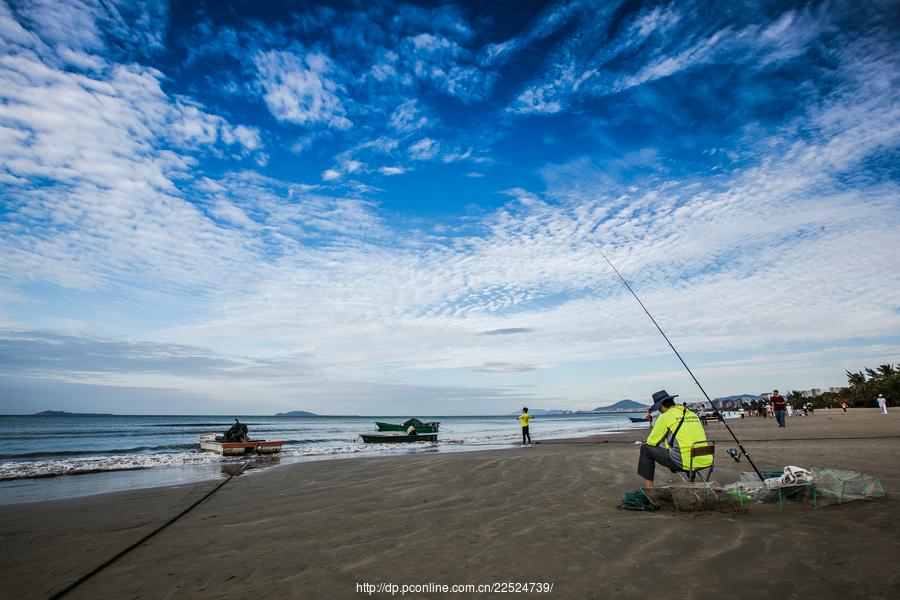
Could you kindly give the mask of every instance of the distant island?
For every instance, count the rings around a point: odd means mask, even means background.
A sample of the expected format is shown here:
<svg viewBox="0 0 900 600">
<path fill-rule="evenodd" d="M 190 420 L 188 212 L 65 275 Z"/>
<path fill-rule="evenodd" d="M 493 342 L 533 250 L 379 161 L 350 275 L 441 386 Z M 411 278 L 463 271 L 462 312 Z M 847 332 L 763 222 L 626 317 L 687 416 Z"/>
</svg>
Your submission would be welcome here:
<svg viewBox="0 0 900 600">
<path fill-rule="evenodd" d="M 649 405 L 640 403 L 629 399 L 624 399 L 608 406 L 603 406 L 595 408 L 592 412 L 625 412 L 646 411 Z"/>
<path fill-rule="evenodd" d="M 554 409 L 529 408 L 529 414 L 536 416 L 543 416 L 556 415 L 571 414 L 573 411 L 568 410 Z M 520 414 L 520 410 L 512 413 L 507 413 L 510 415 L 516 416 Z"/>
<path fill-rule="evenodd" d="M 320 415 L 310 412 L 297 410 L 299 411 L 293 411 L 277 413 L 273 416 L 280 417 L 315 417 Z"/>
<path fill-rule="evenodd" d="M 36 413 L 31 416 L 63 417 L 61 416 L 90 416 L 92 417 L 97 416 L 116 416 L 109 413 L 77 413 L 62 411 L 58 411 L 48 410 Z"/>
</svg>

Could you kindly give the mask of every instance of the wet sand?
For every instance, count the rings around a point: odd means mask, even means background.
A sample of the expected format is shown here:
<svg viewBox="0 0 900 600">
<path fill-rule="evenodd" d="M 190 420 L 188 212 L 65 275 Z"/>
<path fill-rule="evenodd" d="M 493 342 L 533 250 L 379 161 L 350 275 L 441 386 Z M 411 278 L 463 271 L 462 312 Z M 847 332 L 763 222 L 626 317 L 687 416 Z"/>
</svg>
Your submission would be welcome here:
<svg viewBox="0 0 900 600">
<path fill-rule="evenodd" d="M 488 584 L 498 582 L 553 582 L 552 598 L 644 598 L 661 595 L 682 598 L 900 598 L 900 498 L 900 411 L 883 418 L 873 410 L 852 410 L 845 415 L 836 410 L 788 420 L 788 429 L 778 429 L 770 418 L 729 421 L 760 468 L 780 468 L 787 464 L 858 469 L 881 478 L 887 497 L 818 509 L 788 503 L 780 514 L 774 506 L 754 506 L 748 513 L 644 513 L 618 510 L 623 492 L 638 489 L 636 434 L 538 443 L 532 448 L 452 454 L 410 455 L 301 463 L 236 477 L 180 520 L 71 592 L 66 598 L 387 598 L 391 595 L 357 593 L 357 583 L 439 584 Z M 163 523 L 211 489 L 218 481 L 57 501 L 6 506 L 0 515 L 0 598 L 46 598 Z M 721 424 L 709 424 L 712 439 L 720 440 L 714 480 L 731 483 L 748 464 L 735 464 L 723 451 L 733 445 Z M 406 597 L 511 597 L 507 594 L 410 594 Z M 538 441 L 541 427 L 536 419 L 532 432 Z M 674 477 L 659 471 L 657 484 Z"/>
</svg>

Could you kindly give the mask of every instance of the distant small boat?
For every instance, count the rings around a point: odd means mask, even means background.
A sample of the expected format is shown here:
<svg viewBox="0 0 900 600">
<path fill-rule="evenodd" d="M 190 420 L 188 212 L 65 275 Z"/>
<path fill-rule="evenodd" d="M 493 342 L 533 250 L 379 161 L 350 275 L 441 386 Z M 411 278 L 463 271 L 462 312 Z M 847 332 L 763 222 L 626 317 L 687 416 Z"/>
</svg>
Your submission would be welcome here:
<svg viewBox="0 0 900 600">
<path fill-rule="evenodd" d="M 403 443 L 426 442 L 437 442 L 437 433 L 430 434 L 405 435 L 395 434 L 361 434 L 360 436 L 365 443 Z"/>
<path fill-rule="evenodd" d="M 401 424 L 394 424 L 382 422 L 375 422 L 379 431 L 407 431 L 409 426 L 412 425 L 418 434 L 423 434 L 438 433 L 440 422 L 428 422 L 424 423 L 416 419 L 410 419 Z"/>
<path fill-rule="evenodd" d="M 645 417 L 637 418 L 639 417 L 629 417 L 632 423 L 649 423 L 648 419 Z"/>
<path fill-rule="evenodd" d="M 250 440 L 243 442 L 228 442 L 215 440 L 222 434 L 212 433 L 206 433 L 199 436 L 199 442 L 201 450 L 215 452 L 227 456 L 243 455 L 248 453 L 267 454 L 280 452 L 284 441 Z"/>
</svg>

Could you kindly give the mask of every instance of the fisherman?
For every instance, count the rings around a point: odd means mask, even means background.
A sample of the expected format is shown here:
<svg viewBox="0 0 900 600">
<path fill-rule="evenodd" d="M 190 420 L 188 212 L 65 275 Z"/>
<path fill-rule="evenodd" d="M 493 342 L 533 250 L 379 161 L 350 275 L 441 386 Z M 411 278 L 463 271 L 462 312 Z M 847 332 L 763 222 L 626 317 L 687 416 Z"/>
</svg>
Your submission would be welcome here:
<svg viewBox="0 0 900 600">
<path fill-rule="evenodd" d="M 248 438 L 248 429 L 246 425 L 240 423 L 236 417 L 235 422 L 224 434 L 224 441 L 229 442 L 245 442 Z"/>
<path fill-rule="evenodd" d="M 532 416 L 528 414 L 528 408 L 523 406 L 522 413 L 518 418 L 521 424 L 522 428 L 522 446 L 526 448 L 526 438 L 527 440 L 527 446 L 531 446 L 532 443 L 529 430 L 529 422 Z"/>
<path fill-rule="evenodd" d="M 637 472 L 645 481 L 644 488 L 652 488 L 656 462 L 675 471 L 686 470 L 691 463 L 691 448 L 693 444 L 707 441 L 705 432 L 698 416 L 684 406 L 676 406 L 674 399 L 678 396 L 668 394 L 664 389 L 652 394 L 653 404 L 650 410 L 658 410 L 660 414 L 646 441 L 641 447 L 639 463 Z M 711 466 L 714 457 L 708 455 L 694 457 L 693 468 L 703 468 Z"/>
</svg>

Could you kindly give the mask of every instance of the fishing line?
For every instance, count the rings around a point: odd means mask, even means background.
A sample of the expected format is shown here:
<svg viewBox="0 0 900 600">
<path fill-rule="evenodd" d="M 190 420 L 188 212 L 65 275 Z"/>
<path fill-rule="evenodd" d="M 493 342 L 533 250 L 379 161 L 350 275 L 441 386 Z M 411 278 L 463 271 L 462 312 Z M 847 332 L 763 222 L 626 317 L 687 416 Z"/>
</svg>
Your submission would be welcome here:
<svg viewBox="0 0 900 600">
<path fill-rule="evenodd" d="M 808 441 L 847 441 L 893 439 L 900 438 L 900 435 L 884 435 L 880 436 L 831 437 L 808 437 L 768 439 L 764 438 L 757 439 L 753 438 L 745 441 L 754 442 L 779 443 L 783 442 Z M 615 444 L 634 445 L 636 442 L 628 440 L 588 440 L 544 440 L 536 441 L 535 444 L 552 445 L 595 444 Z M 636 427 L 634 431 L 641 431 Z M 710 441 L 723 441 L 713 439 Z"/>
<path fill-rule="evenodd" d="M 80 585 L 124 556 L 150 539 L 174 523 L 210 497 L 234 477 L 242 473 L 249 463 L 244 462 L 241 466 L 239 470 L 220 483 L 198 500 L 176 515 L 168 521 L 140 539 L 119 552 L 109 559 L 61 590 L 49 596 L 49 600 L 56 600 L 67 594 Z"/>
<path fill-rule="evenodd" d="M 740 449 L 742 455 L 746 457 L 748 461 L 762 482 L 764 478 L 739 440 L 728 425 L 725 419 L 707 393 L 663 330 L 630 285 L 596 243 L 591 240 L 587 240 L 596 249 L 614 271 L 618 277 L 634 297 L 673 351 L 714 410 L 716 415 L 721 421 L 737 444 Z"/>
</svg>

